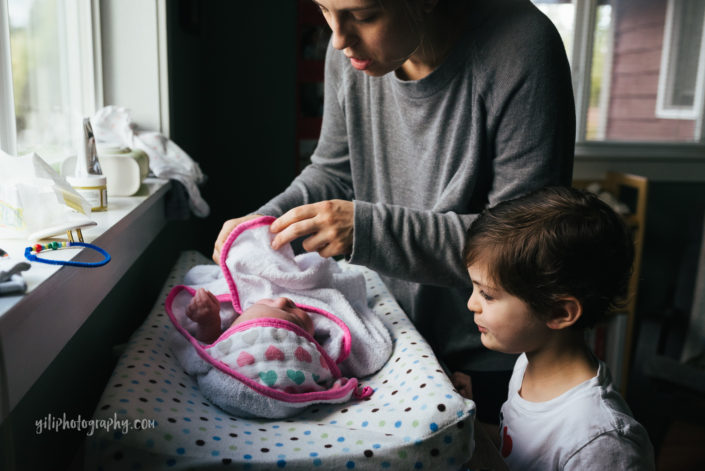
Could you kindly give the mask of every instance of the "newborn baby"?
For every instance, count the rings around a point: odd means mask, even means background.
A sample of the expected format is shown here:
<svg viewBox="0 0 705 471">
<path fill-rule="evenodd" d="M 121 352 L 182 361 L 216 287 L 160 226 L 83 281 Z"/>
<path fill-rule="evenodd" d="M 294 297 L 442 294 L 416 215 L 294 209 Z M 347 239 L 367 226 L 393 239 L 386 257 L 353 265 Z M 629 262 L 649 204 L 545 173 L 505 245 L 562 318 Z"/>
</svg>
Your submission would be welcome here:
<svg viewBox="0 0 705 471">
<path fill-rule="evenodd" d="M 313 322 L 306 311 L 296 306 L 290 298 L 280 297 L 275 299 L 261 299 L 246 309 L 233 321 L 232 325 L 234 326 L 252 319 L 271 318 L 288 321 L 300 327 L 309 334 L 313 336 L 314 332 Z M 186 316 L 197 324 L 194 335 L 198 340 L 208 344 L 215 342 L 221 334 L 220 303 L 214 294 L 203 288 L 199 288 L 186 308 Z"/>
<path fill-rule="evenodd" d="M 316 253 L 295 254 L 290 245 L 276 251 L 271 248 L 272 234 L 268 227 L 275 218 L 264 217 L 239 225 L 224 244 L 221 265 L 196 265 L 184 275 L 184 284 L 173 287 L 165 302 L 165 309 L 175 328 L 170 336 L 171 348 L 186 373 L 194 376 L 203 395 L 216 405 L 235 416 L 273 418 L 291 417 L 312 404 L 334 404 L 367 397 L 374 392 L 370 387 L 361 385 L 358 380 L 380 370 L 391 354 L 393 343 L 381 319 L 368 307 L 364 276 L 360 271 L 344 270 L 332 259 L 323 259 Z"/>
<path fill-rule="evenodd" d="M 314 336 L 318 325 L 321 330 L 319 337 L 325 341 L 336 335 L 331 329 L 336 329 L 337 323 L 314 311 L 310 312 L 300 307 L 290 298 L 261 299 L 252 304 L 233 319 L 227 315 L 221 318 L 222 301 L 208 289 L 202 287 L 193 292 L 188 303 L 183 304 L 183 315 L 192 321 L 187 329 L 192 337 L 192 346 L 207 355 L 204 359 L 212 358 L 220 368 L 205 374 L 199 384 L 209 399 L 233 414 L 245 416 L 280 417 L 288 416 L 301 409 L 297 405 L 301 400 L 315 402 L 341 402 L 353 395 L 364 398 L 372 392 L 367 388 L 357 389 L 357 381 L 342 376 L 336 362 Z M 236 382 L 211 382 L 221 377 L 223 368 Z M 206 373 L 203 368 L 186 360 L 186 369 Z M 344 344 L 333 344 L 332 354 L 341 354 L 345 349 Z"/>
</svg>

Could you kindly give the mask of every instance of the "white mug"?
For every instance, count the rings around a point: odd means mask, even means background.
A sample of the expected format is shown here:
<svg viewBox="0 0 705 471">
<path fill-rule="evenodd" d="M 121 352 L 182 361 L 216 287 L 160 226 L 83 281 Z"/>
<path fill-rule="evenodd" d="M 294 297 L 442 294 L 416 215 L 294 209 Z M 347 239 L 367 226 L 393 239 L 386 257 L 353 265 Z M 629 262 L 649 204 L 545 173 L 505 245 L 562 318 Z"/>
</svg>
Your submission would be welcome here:
<svg viewBox="0 0 705 471">
<path fill-rule="evenodd" d="M 115 147 L 103 146 L 99 144 L 96 149 L 102 172 L 107 180 L 107 196 L 131 196 L 138 192 L 142 182 L 149 172 L 149 158 L 146 153 L 138 149 L 133 150 L 127 147 Z M 62 176 L 73 175 L 77 157 L 71 156 L 64 161 L 61 168 Z"/>
</svg>

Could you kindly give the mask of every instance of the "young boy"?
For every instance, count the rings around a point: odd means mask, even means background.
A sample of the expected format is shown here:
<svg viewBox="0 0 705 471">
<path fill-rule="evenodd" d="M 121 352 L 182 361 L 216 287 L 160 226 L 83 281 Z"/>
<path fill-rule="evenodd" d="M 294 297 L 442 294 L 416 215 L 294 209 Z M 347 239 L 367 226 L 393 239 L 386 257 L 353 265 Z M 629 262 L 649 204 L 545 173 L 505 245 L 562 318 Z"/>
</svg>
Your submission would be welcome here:
<svg viewBox="0 0 705 471">
<path fill-rule="evenodd" d="M 508 397 L 500 413 L 501 454 L 511 470 L 654 470 L 653 449 L 645 429 L 632 417 L 628 406 L 614 388 L 606 365 L 592 354 L 584 339 L 584 331 L 600 320 L 625 295 L 633 260 L 633 241 L 620 217 L 594 195 L 571 188 L 553 187 L 543 189 L 521 198 L 504 202 L 482 213 L 468 231 L 464 256 L 473 287 L 468 307 L 473 313 L 484 347 L 506 353 L 520 353 L 510 381 Z M 460 388 L 464 381 L 456 376 L 453 381 Z"/>
</svg>

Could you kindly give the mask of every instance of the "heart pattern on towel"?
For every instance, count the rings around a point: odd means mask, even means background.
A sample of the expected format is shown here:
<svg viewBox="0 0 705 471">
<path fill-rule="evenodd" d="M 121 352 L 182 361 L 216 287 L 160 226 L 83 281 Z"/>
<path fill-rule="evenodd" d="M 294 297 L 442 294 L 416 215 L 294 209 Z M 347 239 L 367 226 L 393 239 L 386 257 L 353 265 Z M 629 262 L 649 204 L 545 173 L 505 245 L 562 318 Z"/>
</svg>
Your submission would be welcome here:
<svg viewBox="0 0 705 471">
<path fill-rule="evenodd" d="M 273 345 L 270 345 L 265 352 L 265 356 L 266 360 L 271 361 L 277 360 L 281 361 L 285 361 L 285 357 L 284 353 Z"/>
<path fill-rule="evenodd" d="M 272 387 L 276 382 L 278 378 L 276 372 L 272 370 L 271 370 L 264 372 L 260 372 L 259 375 L 260 379 L 268 386 Z"/>
<path fill-rule="evenodd" d="M 247 344 L 251 346 L 256 342 L 259 336 L 259 332 L 258 329 L 250 329 L 243 333 L 241 337 L 243 341 Z"/>
<path fill-rule="evenodd" d="M 305 380 L 305 376 L 303 372 L 296 370 L 287 370 L 287 375 L 292 381 L 298 385 L 301 385 Z"/>
<path fill-rule="evenodd" d="M 294 354 L 297 360 L 308 363 L 312 363 L 312 358 L 309 352 L 308 352 L 300 346 L 295 350 Z"/>
<path fill-rule="evenodd" d="M 241 367 L 253 364 L 255 363 L 255 359 L 252 355 L 248 353 L 243 351 L 239 355 L 236 361 L 239 367 L 240 366 Z"/>
<path fill-rule="evenodd" d="M 271 331 L 271 335 L 272 339 L 276 342 L 283 342 L 286 338 L 288 335 L 288 331 L 287 331 L 283 329 L 272 329 Z"/>
</svg>

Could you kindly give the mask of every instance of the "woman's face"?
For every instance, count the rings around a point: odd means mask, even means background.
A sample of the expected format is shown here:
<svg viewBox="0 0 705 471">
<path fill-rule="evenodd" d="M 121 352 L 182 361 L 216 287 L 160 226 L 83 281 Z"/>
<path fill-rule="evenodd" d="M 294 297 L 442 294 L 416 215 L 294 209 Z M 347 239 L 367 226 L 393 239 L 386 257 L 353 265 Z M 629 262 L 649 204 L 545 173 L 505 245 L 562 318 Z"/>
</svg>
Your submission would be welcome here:
<svg viewBox="0 0 705 471">
<path fill-rule="evenodd" d="M 419 46 L 421 33 L 419 25 L 415 25 L 410 12 L 414 8 L 421 8 L 418 1 L 397 0 L 386 0 L 383 8 L 378 0 L 315 0 L 332 31 L 332 44 L 336 49 L 341 50 L 350 61 L 353 67 L 366 73 L 371 76 L 381 76 L 399 68 L 412 56 Z M 406 1 L 408 6 L 402 5 Z"/>
</svg>

